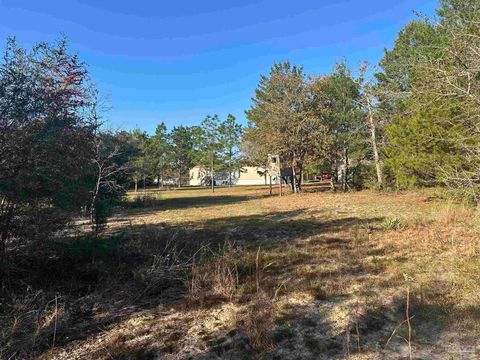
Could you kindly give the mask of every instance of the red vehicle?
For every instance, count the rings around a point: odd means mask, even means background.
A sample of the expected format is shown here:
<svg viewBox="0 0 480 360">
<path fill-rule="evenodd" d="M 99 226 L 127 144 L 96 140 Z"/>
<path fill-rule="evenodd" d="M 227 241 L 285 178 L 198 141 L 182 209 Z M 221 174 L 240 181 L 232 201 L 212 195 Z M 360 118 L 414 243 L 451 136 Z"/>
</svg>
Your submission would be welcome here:
<svg viewBox="0 0 480 360">
<path fill-rule="evenodd" d="M 316 174 L 316 178 L 319 180 L 323 181 L 327 180 L 331 180 L 331 175 L 326 173 L 323 174 L 317 175 Z"/>
</svg>

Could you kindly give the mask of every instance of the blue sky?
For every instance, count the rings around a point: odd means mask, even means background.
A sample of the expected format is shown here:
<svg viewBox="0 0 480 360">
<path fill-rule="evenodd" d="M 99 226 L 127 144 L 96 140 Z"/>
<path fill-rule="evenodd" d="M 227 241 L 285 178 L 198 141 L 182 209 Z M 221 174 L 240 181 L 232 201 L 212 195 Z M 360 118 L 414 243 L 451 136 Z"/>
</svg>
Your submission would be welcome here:
<svg viewBox="0 0 480 360">
<path fill-rule="evenodd" d="M 289 60 L 305 67 L 306 72 L 316 74 L 329 72 L 337 60 L 345 57 L 353 68 L 364 59 L 376 64 L 382 56 L 384 47 L 391 47 L 398 31 L 415 16 L 413 10 L 431 15 L 438 4 L 436 0 L 315 0 L 223 0 L 158 1 L 150 0 L 123 1 L 119 0 L 0 0 L 0 38 L 3 43 L 7 36 L 15 35 L 20 43 L 27 47 L 38 41 L 51 41 L 65 34 L 70 40 L 72 50 L 79 53 L 81 58 L 88 63 L 91 76 L 112 107 L 107 116 L 111 127 L 125 129 L 137 127 L 152 133 L 159 122 L 164 121 L 168 127 L 197 124 L 208 114 L 218 113 L 223 118 L 230 112 L 245 124 L 244 110 L 248 108 L 260 75 L 266 74 L 274 61 Z"/>
</svg>

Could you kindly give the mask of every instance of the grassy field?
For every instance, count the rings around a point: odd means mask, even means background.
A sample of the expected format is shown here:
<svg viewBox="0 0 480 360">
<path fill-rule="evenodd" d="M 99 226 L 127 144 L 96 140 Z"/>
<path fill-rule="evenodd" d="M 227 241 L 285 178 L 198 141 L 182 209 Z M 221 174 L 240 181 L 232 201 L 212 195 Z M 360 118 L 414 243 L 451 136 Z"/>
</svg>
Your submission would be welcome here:
<svg viewBox="0 0 480 360">
<path fill-rule="evenodd" d="M 59 270 L 56 282 L 64 285 L 54 289 L 32 290 L 37 298 L 20 301 L 3 320 L 9 327 L 3 334 L 4 355 L 28 353 L 40 358 L 113 359 L 246 359 L 255 358 L 278 359 L 382 359 L 386 358 L 475 359 L 480 355 L 480 214 L 473 208 L 446 200 L 436 190 L 395 194 L 367 192 L 334 193 L 318 186 L 307 188 L 304 194 L 269 197 L 267 187 L 218 188 L 214 194 L 204 189 L 185 189 L 129 194 L 128 201 L 110 220 L 105 238 L 87 244 L 77 241 L 78 254 L 70 265 Z M 26 309 L 37 308 L 35 316 L 23 315 Z M 65 266 L 64 261 L 48 266 Z"/>
</svg>

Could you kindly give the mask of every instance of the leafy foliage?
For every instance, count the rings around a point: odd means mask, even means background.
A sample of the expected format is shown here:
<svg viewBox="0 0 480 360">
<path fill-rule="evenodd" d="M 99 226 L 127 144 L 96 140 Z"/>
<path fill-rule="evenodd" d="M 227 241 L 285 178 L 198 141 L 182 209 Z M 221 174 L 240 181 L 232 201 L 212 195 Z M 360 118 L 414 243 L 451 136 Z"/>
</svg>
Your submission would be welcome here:
<svg viewBox="0 0 480 360">
<path fill-rule="evenodd" d="M 178 186 L 181 186 L 183 182 L 187 180 L 189 175 L 189 169 L 194 166 L 198 155 L 195 151 L 195 134 L 198 133 L 198 128 L 192 127 L 179 126 L 172 129 L 170 136 L 172 156 L 172 167 L 176 173 Z"/>
<path fill-rule="evenodd" d="M 226 120 L 221 123 L 219 128 L 221 149 L 220 155 L 223 168 L 229 173 L 229 184 L 232 185 L 232 174 L 241 168 L 244 162 L 243 156 L 240 151 L 241 141 L 243 131 L 243 127 L 237 123 L 235 117 L 229 113 Z"/>
<path fill-rule="evenodd" d="M 326 126 L 322 111 L 323 105 L 321 101 L 322 97 L 313 97 L 311 84 L 307 79 L 302 68 L 286 63 L 276 63 L 272 66 L 269 76 L 261 76 L 251 108 L 246 113 L 249 123 L 247 131 L 247 139 L 253 144 L 261 148 L 259 151 L 275 154 L 279 154 L 283 162 L 293 169 L 292 188 L 295 192 L 299 190 L 299 186 L 303 169 L 308 156 L 317 156 L 322 153 L 326 139 Z"/>
<path fill-rule="evenodd" d="M 3 249 L 8 238 L 20 238 L 38 241 L 42 240 L 68 222 L 72 214 L 83 204 L 88 192 L 88 162 L 93 136 L 93 128 L 84 112 L 88 107 L 91 94 L 87 71 L 84 64 L 74 55 L 69 54 L 65 39 L 53 44 L 40 43 L 28 51 L 19 47 L 14 39 L 8 39 L 0 70 L 0 243 Z"/>
<path fill-rule="evenodd" d="M 385 93 L 384 106 L 389 117 L 389 123 L 387 127 L 388 142 L 385 151 L 387 155 L 387 164 L 391 167 L 400 186 L 446 184 L 455 188 L 472 200 L 479 202 L 480 139 L 478 107 L 480 96 L 479 60 L 480 38 L 478 31 L 480 23 L 480 7 L 477 1 L 467 0 L 443 0 L 437 12 L 438 18 L 424 18 L 411 23 L 401 31 L 393 49 L 387 52 L 381 63 L 382 72 L 378 74 L 379 86 Z"/>
</svg>

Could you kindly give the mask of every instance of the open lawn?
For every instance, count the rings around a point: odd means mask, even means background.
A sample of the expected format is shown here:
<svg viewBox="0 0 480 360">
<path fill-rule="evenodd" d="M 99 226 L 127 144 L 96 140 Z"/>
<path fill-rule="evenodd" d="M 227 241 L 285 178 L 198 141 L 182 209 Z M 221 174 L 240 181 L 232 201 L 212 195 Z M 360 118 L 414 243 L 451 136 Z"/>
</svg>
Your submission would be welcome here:
<svg viewBox="0 0 480 360">
<path fill-rule="evenodd" d="M 204 189 L 186 189 L 130 193 L 127 201 L 110 220 L 104 240 L 70 240 L 70 249 L 78 250 L 76 254 L 49 260 L 49 265 L 38 265 L 40 274 L 43 267 L 56 270 L 56 288 L 42 288 L 42 278 L 30 283 L 29 293 L 12 304 L 3 320 L 2 342 L 4 350 L 0 357 L 34 355 L 40 358 L 105 359 L 251 359 L 326 359 L 345 358 L 358 359 L 409 358 L 436 359 L 474 359 L 480 356 L 480 215 L 474 208 L 444 200 L 436 190 L 395 194 L 367 192 L 332 193 L 324 187 L 307 187 L 304 194 L 268 197 L 268 187 L 217 188 L 214 194 Z M 33 278 L 19 270 L 19 277 L 25 283 Z"/>
</svg>

